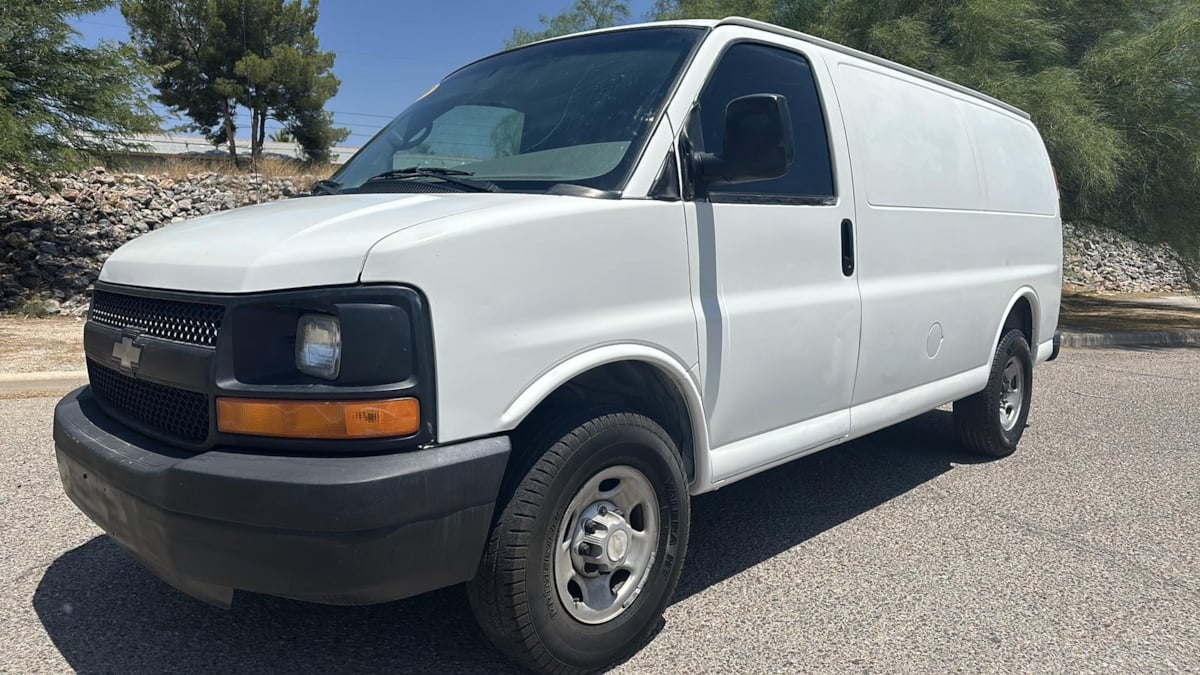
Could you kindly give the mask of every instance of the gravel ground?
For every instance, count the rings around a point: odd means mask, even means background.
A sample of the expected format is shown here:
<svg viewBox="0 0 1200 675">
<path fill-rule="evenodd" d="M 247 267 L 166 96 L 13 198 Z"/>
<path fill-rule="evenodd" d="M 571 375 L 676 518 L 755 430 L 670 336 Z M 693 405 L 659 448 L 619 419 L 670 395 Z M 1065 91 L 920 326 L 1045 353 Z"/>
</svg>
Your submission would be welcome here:
<svg viewBox="0 0 1200 675">
<path fill-rule="evenodd" d="M 618 672 L 1143 672 L 1200 671 L 1200 401 L 1200 350 L 1073 350 L 1039 370 L 1031 423 L 1018 454 L 1004 461 L 982 462 L 960 452 L 951 439 L 950 415 L 940 410 L 857 442 L 809 457 L 695 500 L 692 545 L 677 598 L 656 638 Z M 0 400 L 0 636 L 0 671 L 165 672 L 320 672 L 343 671 L 498 672 L 503 663 L 473 629 L 461 588 L 378 607 L 333 608 L 240 594 L 230 612 L 211 609 L 167 587 L 128 559 L 63 497 L 53 465 L 49 424 L 53 399 Z"/>
<path fill-rule="evenodd" d="M 0 373 L 27 373 L 47 371 L 65 371 L 82 370 L 85 366 L 83 351 L 83 330 L 84 322 L 82 318 L 64 317 L 41 319 L 23 319 L 12 317 L 0 317 Z"/>
</svg>

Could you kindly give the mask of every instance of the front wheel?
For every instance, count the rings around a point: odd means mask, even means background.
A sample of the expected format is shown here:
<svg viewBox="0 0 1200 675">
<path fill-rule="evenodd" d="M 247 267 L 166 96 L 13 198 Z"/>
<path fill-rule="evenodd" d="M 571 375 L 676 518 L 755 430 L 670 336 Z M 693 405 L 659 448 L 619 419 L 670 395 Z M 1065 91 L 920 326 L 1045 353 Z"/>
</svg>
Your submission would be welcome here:
<svg viewBox="0 0 1200 675">
<path fill-rule="evenodd" d="M 687 483 L 680 455 L 669 435 L 651 419 L 624 411 L 572 415 L 547 428 L 540 441 L 530 441 L 506 484 L 478 574 L 467 587 L 471 605 L 484 634 L 501 650 L 529 669 L 549 673 L 590 672 L 629 656 L 650 637 L 673 593 L 682 567 L 689 527 Z"/>
<path fill-rule="evenodd" d="M 962 443 L 972 451 L 996 457 L 1008 456 L 1014 452 L 1026 425 L 1031 401 L 1033 376 L 1033 363 L 1029 345 L 1023 333 L 1014 329 L 1006 333 L 1001 339 L 994 356 L 987 386 L 983 391 L 954 403 L 953 409 L 955 429 Z"/>
</svg>

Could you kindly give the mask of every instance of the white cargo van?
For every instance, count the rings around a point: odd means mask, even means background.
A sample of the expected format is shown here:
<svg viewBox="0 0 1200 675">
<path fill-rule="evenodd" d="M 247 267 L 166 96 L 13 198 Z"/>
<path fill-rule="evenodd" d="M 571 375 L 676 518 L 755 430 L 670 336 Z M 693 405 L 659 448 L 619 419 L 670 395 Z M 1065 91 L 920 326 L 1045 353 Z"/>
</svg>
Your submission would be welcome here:
<svg viewBox="0 0 1200 675">
<path fill-rule="evenodd" d="M 997 457 L 1014 451 L 1028 417 L 1034 367 L 1056 354 L 1062 255 L 1057 191 L 1047 151 L 1027 114 L 974 91 L 828 42 L 770 25 L 736 19 L 649 24 L 555 39 L 482 59 L 451 74 L 387 126 L 313 196 L 217 214 L 153 232 L 121 248 L 104 266 L 84 334 L 91 385 L 67 396 L 55 411 L 55 440 L 64 489 L 81 509 L 152 571 L 193 596 L 228 607 L 235 589 L 337 604 L 378 603 L 464 582 L 483 631 L 499 648 L 527 667 L 553 672 L 593 670 L 626 656 L 647 639 L 672 595 L 689 545 L 689 499 L 787 461 L 858 437 L 953 401 L 955 424 L 966 447 Z"/>
</svg>

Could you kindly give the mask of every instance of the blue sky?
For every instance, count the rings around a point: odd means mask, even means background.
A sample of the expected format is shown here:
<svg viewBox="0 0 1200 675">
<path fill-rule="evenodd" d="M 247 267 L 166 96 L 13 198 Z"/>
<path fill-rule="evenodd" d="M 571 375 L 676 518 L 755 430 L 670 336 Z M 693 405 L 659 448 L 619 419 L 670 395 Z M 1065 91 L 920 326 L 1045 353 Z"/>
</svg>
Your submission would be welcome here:
<svg viewBox="0 0 1200 675">
<path fill-rule="evenodd" d="M 571 0 L 453 0 L 435 3 L 409 0 L 326 0 L 320 4 L 320 16 L 316 30 L 322 48 L 337 53 L 334 73 L 343 81 L 338 94 L 326 107 L 333 112 L 337 124 L 352 131 L 346 145 L 357 146 L 366 142 L 374 132 L 447 74 L 461 65 L 501 49 L 515 26 L 537 29 L 539 14 L 557 14 L 570 5 Z M 128 40 L 128 28 L 117 7 L 99 14 L 88 16 L 73 22 L 84 44 L 92 45 L 101 40 Z M 653 0 L 633 0 L 630 4 L 635 22 L 642 20 L 653 4 Z M 240 123 L 248 136 L 249 113 L 242 111 Z M 164 127 L 170 127 L 181 122 L 164 114 Z M 268 121 L 268 130 L 279 127 Z"/>
</svg>

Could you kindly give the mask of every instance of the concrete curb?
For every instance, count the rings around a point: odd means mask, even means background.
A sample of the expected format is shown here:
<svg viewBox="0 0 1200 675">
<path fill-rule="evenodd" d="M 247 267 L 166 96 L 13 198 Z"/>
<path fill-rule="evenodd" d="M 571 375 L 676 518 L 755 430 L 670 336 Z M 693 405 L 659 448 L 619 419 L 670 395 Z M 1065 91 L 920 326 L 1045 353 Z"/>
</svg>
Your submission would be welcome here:
<svg viewBox="0 0 1200 675">
<path fill-rule="evenodd" d="M 1175 331 L 1145 332 L 1112 332 L 1102 333 L 1062 332 L 1062 347 L 1067 348 L 1081 348 L 1118 346 L 1173 347 L 1195 345 L 1200 346 L 1200 330 L 1179 330 Z"/>
<path fill-rule="evenodd" d="M 0 374 L 0 395 L 11 394 L 42 393 L 64 393 L 88 383 L 87 371 L 60 371 L 58 372 L 45 372 Z"/>
</svg>

